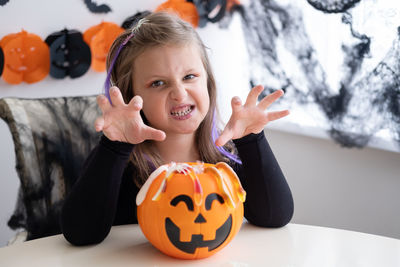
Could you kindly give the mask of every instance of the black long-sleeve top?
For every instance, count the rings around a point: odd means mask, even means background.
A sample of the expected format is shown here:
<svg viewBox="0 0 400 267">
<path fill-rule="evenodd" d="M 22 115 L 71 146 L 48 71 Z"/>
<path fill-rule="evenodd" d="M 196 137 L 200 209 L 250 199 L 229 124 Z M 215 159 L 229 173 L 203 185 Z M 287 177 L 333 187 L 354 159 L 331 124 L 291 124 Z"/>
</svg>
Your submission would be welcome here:
<svg viewBox="0 0 400 267">
<path fill-rule="evenodd" d="M 129 161 L 129 157 L 134 145 L 126 143 L 111 141 L 103 136 L 86 161 L 80 176 L 64 203 L 62 210 L 60 221 L 62 233 L 69 242 L 75 245 L 85 245 L 98 243 L 105 239 L 113 225 L 137 223 L 135 198 L 140 189 L 135 185 L 133 178 L 137 170 Z M 256 134 L 251 134 L 239 139 L 233 140 L 242 161 L 242 165 L 231 162 L 230 165 L 238 175 L 243 187 L 247 193 L 244 205 L 244 216 L 252 224 L 265 227 L 280 227 L 286 225 L 293 216 L 293 199 L 290 189 L 284 176 L 263 133 Z"/>
</svg>

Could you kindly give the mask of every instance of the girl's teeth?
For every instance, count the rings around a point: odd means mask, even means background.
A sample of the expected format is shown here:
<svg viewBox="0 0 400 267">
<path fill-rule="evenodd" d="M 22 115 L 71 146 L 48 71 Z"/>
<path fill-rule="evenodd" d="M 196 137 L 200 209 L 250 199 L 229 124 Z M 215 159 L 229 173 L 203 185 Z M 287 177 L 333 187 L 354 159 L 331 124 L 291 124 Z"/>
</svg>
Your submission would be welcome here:
<svg viewBox="0 0 400 267">
<path fill-rule="evenodd" d="M 176 112 L 171 112 L 171 115 L 176 116 L 184 116 L 188 114 L 192 111 L 191 107 L 189 107 L 185 110 Z"/>
</svg>

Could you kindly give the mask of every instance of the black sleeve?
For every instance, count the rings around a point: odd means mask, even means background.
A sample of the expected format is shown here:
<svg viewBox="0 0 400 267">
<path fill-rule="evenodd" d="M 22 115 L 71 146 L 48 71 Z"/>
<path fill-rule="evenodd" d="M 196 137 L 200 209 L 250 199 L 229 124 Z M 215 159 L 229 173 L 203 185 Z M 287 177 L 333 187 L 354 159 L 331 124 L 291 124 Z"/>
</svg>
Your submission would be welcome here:
<svg viewBox="0 0 400 267">
<path fill-rule="evenodd" d="M 244 217 L 251 223 L 259 226 L 268 227 L 280 227 L 286 225 L 291 219 L 293 215 L 294 207 L 292 195 L 289 186 L 272 151 L 267 141 L 263 132 L 256 134 L 251 134 L 239 139 L 233 140 L 242 161 L 242 165 L 236 164 L 234 168 L 240 179 L 243 187 L 247 193 L 244 205 Z"/>
<path fill-rule="evenodd" d="M 75 245 L 84 245 L 98 243 L 102 241 L 108 234 L 114 222 L 118 205 L 119 193 L 122 179 L 129 157 L 134 145 L 126 143 L 109 141 L 104 135 L 86 160 L 80 176 L 69 194 L 66 198 L 61 211 L 60 222 L 62 233 L 69 242 Z"/>
</svg>

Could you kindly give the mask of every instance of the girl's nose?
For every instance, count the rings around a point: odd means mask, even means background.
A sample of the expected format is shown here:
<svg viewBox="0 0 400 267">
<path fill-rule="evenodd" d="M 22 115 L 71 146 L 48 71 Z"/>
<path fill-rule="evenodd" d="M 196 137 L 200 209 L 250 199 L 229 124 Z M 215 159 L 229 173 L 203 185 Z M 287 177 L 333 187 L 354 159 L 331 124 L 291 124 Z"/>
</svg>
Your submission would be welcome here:
<svg viewBox="0 0 400 267">
<path fill-rule="evenodd" d="M 185 86 L 183 84 L 179 83 L 180 84 L 175 84 L 172 89 L 171 94 L 171 98 L 174 100 L 179 102 L 184 100 L 186 98 L 187 94 L 187 92 Z"/>
</svg>

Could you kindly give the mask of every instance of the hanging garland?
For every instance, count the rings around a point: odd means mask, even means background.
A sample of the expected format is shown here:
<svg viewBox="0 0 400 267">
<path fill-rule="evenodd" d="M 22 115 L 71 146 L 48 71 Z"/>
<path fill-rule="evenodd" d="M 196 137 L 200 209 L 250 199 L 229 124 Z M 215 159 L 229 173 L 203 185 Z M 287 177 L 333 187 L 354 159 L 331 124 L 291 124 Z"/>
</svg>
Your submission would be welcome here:
<svg viewBox="0 0 400 267">
<path fill-rule="evenodd" d="M 45 41 L 49 47 L 51 56 L 50 75 L 55 78 L 60 79 L 69 76 L 72 78 L 76 78 L 82 76 L 90 67 L 92 58 L 90 48 L 87 43 L 83 41 L 82 35 L 79 31 L 64 29 L 64 30 L 50 34 Z"/>
<path fill-rule="evenodd" d="M 9 84 L 17 84 L 24 82 L 29 84 L 41 81 L 48 75 L 56 79 L 62 79 L 66 77 L 77 78 L 85 74 L 91 67 L 94 71 L 101 72 L 105 71 L 107 54 L 115 38 L 125 30 L 129 28 L 141 18 L 152 12 L 144 11 L 127 18 L 120 26 L 112 22 L 103 22 L 88 29 L 83 33 L 73 29 L 64 29 L 46 36 L 45 41 L 37 35 L 23 31 L 6 35 L 0 41 L 0 77 Z M 157 7 L 154 11 L 171 11 L 178 14 L 182 19 L 190 23 L 195 27 L 204 27 L 208 21 L 215 22 L 221 20 L 227 9 L 240 3 L 236 0 L 214 0 L 210 1 L 204 0 L 168 0 Z M 102 5 L 98 6 L 91 1 L 85 1 L 86 6 L 96 9 L 97 13 L 107 13 L 108 6 Z"/>
<path fill-rule="evenodd" d="M 107 13 L 111 11 L 111 8 L 107 5 L 103 4 L 99 5 L 91 0 L 85 0 L 83 1 L 88 9 L 93 13 Z M 10 0 L 0 0 L 0 6 L 2 6 L 6 5 L 9 1 Z"/>
<path fill-rule="evenodd" d="M 96 3 L 90 0 L 84 0 L 84 2 L 88 9 L 93 13 L 107 13 L 112 11 L 110 7 L 108 5 L 104 4 L 99 5 Z"/>
<path fill-rule="evenodd" d="M 199 15 L 197 11 L 196 6 L 192 3 L 188 2 L 185 0 L 169 0 L 160 5 L 156 8 L 155 12 L 162 11 L 174 10 L 182 19 L 192 24 L 193 27 L 198 27 L 199 19 Z"/>
<path fill-rule="evenodd" d="M 33 83 L 42 80 L 48 75 L 50 68 L 50 56 L 49 49 L 45 42 L 37 35 L 22 30 L 20 33 L 16 33 L 10 34 L 2 38 L 0 42 L 0 46 L 2 47 L 4 55 L 4 68 L 2 76 L 5 81 L 11 84 L 18 84 L 23 81 L 27 83 Z"/>
<path fill-rule="evenodd" d="M 4 63 L 4 54 L 2 49 L 0 46 L 0 76 L 2 75 Z"/>
</svg>

